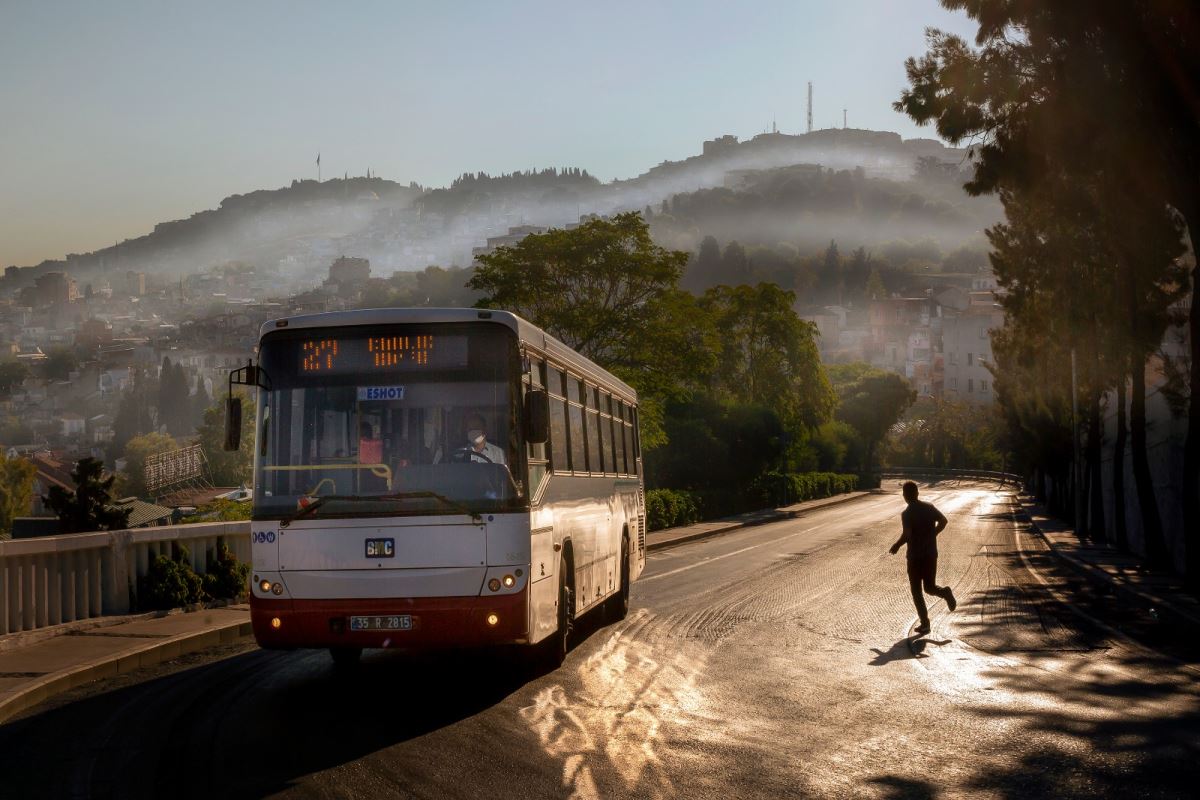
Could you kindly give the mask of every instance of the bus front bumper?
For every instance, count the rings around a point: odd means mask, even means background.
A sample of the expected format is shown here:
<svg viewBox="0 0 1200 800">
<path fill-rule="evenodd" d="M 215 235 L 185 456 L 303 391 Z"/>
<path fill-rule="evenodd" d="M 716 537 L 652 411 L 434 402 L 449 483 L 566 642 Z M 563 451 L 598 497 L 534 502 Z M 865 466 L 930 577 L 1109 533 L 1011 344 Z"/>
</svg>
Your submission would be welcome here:
<svg viewBox="0 0 1200 800">
<path fill-rule="evenodd" d="M 527 642 L 527 592 L 510 595 L 427 598 L 365 599 L 293 599 L 283 600 L 251 598 L 251 614 L 254 634 L 259 646 L 270 649 L 346 647 L 379 648 L 421 648 L 466 647 Z M 392 618 L 411 627 L 385 630 L 352 630 L 352 617 L 376 618 L 370 622 L 387 624 Z"/>
</svg>

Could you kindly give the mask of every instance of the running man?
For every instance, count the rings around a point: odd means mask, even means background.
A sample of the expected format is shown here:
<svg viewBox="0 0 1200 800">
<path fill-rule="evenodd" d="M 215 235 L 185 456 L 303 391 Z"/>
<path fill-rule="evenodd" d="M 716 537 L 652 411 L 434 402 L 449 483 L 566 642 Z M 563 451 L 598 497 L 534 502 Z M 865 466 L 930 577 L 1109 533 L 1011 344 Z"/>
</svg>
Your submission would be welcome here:
<svg viewBox="0 0 1200 800">
<path fill-rule="evenodd" d="M 957 602 L 950 587 L 938 587 L 935 581 L 937 558 L 936 538 L 946 527 L 948 522 L 944 515 L 931 504 L 918 499 L 918 488 L 915 482 L 908 481 L 903 484 L 903 495 L 908 507 L 901 514 L 903 529 L 900 539 L 889 549 L 892 554 L 896 554 L 903 543 L 907 545 L 907 569 L 912 596 L 920 620 L 915 632 L 920 635 L 929 633 L 931 628 L 926 603 L 922 591 L 922 583 L 924 592 L 944 599 L 950 611 L 956 610 Z"/>
</svg>

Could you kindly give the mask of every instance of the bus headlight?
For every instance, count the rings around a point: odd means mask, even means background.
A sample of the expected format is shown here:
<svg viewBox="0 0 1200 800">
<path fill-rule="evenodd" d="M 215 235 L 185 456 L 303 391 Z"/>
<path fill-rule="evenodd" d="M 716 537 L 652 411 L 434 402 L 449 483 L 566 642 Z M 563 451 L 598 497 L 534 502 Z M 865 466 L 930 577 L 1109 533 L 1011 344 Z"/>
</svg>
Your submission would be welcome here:
<svg viewBox="0 0 1200 800">
<path fill-rule="evenodd" d="M 270 624 L 273 629 L 279 629 L 282 623 L 281 619 L 278 617 L 273 617 Z"/>
<path fill-rule="evenodd" d="M 281 583 L 276 582 L 271 586 L 271 590 L 273 594 L 277 595 L 281 595 L 283 592 L 283 587 Z"/>
<path fill-rule="evenodd" d="M 487 584 L 490 591 L 495 592 L 499 591 L 501 587 L 501 583 L 499 579 L 495 578 L 491 578 Z"/>
<path fill-rule="evenodd" d="M 504 587 L 508 588 L 512 588 L 515 584 L 515 579 L 511 574 L 506 574 L 502 580 Z"/>
<path fill-rule="evenodd" d="M 263 579 L 259 584 L 260 590 L 264 593 L 268 593 L 271 589 L 271 581 Z"/>
<path fill-rule="evenodd" d="M 497 625 L 499 621 L 499 617 L 496 613 L 492 612 L 487 615 L 486 619 L 487 623 L 491 626 Z"/>
</svg>

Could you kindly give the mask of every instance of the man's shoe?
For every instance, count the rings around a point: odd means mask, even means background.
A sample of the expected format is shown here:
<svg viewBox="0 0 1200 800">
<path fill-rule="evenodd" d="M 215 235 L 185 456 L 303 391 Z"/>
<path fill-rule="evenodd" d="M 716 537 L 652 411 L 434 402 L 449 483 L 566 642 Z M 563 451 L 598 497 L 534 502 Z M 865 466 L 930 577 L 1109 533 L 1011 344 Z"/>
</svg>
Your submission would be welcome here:
<svg viewBox="0 0 1200 800">
<path fill-rule="evenodd" d="M 945 601 L 949 610 L 954 611 L 958 605 L 951 588 L 947 587 Z"/>
<path fill-rule="evenodd" d="M 930 633 L 931 629 L 930 623 L 927 621 L 921 621 L 916 627 L 914 632 L 918 635 L 924 635 Z"/>
</svg>

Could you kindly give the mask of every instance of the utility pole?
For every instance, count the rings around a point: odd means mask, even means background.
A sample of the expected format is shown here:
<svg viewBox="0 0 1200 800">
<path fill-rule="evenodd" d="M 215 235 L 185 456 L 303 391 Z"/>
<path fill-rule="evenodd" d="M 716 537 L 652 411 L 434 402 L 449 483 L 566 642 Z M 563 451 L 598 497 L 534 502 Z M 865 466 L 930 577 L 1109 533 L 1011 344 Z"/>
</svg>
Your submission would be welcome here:
<svg viewBox="0 0 1200 800">
<path fill-rule="evenodd" d="M 1072 488 L 1074 500 L 1074 530 L 1077 536 L 1081 536 L 1084 527 L 1083 516 L 1082 482 L 1081 467 L 1081 454 L 1077 423 L 1078 413 L 1078 401 L 1076 355 L 1075 349 L 1071 348 L 1071 429 L 1073 453 L 1072 466 Z"/>
</svg>

